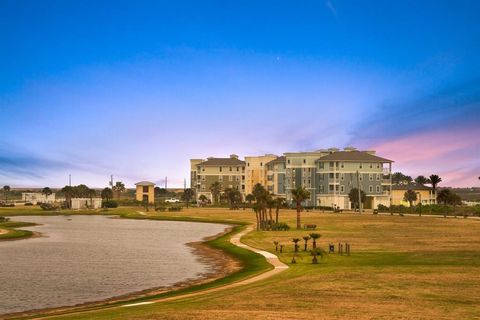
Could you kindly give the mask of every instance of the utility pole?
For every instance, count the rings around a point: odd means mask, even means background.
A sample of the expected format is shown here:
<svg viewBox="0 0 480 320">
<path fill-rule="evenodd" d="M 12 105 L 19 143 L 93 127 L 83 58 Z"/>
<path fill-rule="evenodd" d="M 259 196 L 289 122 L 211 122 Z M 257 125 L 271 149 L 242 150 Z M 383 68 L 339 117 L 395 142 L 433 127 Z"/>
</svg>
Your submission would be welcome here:
<svg viewBox="0 0 480 320">
<path fill-rule="evenodd" d="M 184 192 L 186 189 L 186 180 L 184 177 Z"/>
<path fill-rule="evenodd" d="M 362 205 L 361 196 L 360 179 L 359 172 L 357 169 L 357 181 L 358 189 L 357 187 L 358 193 L 358 202 L 359 212 L 361 215 L 362 211 Z"/>
<path fill-rule="evenodd" d="M 165 189 L 167 192 L 167 185 L 168 187 L 167 182 L 167 176 L 165 176 Z"/>
<path fill-rule="evenodd" d="M 113 191 L 113 174 L 112 176 L 111 174 L 110 185 Z"/>
<path fill-rule="evenodd" d="M 69 174 L 69 185 L 71 188 L 71 174 Z"/>
</svg>

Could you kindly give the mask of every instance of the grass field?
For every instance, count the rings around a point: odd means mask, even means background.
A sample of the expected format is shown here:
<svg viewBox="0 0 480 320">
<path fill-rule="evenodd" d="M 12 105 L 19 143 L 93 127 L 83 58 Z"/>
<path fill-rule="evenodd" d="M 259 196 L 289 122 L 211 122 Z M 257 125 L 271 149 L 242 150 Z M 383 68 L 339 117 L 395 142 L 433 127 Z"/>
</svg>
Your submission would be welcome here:
<svg viewBox="0 0 480 320">
<path fill-rule="evenodd" d="M 190 298 L 135 307 L 110 309 L 58 317 L 58 319 L 295 319 L 317 318 L 348 319 L 480 319 L 480 221 L 469 219 L 448 219 L 428 217 L 339 214 L 310 212 L 303 214 L 303 223 L 315 223 L 322 236 L 317 244 L 326 250 L 328 244 L 348 241 L 351 245 L 351 256 L 328 255 L 317 265 L 311 264 L 311 255 L 301 252 L 296 263 L 284 272 L 265 280 L 244 286 Z M 177 213 L 148 214 L 154 218 L 184 219 L 188 216 L 201 221 L 235 221 L 253 222 L 255 217 L 252 211 L 233 211 L 222 209 L 192 209 Z M 292 238 L 303 236 L 309 232 L 293 230 L 284 232 L 253 232 L 243 238 L 243 242 L 275 253 L 273 241 L 278 241 L 285 245 L 285 252 L 279 256 L 285 263 L 290 263 L 293 251 Z M 285 210 L 281 212 L 281 219 L 294 226 L 295 211 Z M 135 216 L 138 209 L 119 209 L 119 214 Z"/>
</svg>

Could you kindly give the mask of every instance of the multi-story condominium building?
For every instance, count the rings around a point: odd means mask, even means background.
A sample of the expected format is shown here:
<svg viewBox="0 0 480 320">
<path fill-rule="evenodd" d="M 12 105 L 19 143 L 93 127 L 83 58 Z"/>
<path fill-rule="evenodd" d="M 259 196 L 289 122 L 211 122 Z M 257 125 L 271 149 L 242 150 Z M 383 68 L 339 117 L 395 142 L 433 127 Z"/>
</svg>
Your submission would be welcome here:
<svg viewBox="0 0 480 320">
<path fill-rule="evenodd" d="M 379 204 L 390 206 L 391 198 L 391 177 L 392 161 L 387 159 L 376 156 L 374 151 L 358 151 L 353 148 L 346 148 L 342 151 L 330 150 L 329 154 L 321 157 L 317 160 L 316 195 L 317 205 L 326 206 L 334 206 L 344 209 L 352 209 L 352 204 L 349 199 L 349 192 L 354 188 L 359 188 L 364 191 L 367 197 L 364 206 L 367 209 L 377 208 Z"/>
<path fill-rule="evenodd" d="M 245 156 L 246 168 L 245 174 L 246 178 L 245 189 L 245 194 L 249 194 L 252 193 L 254 186 L 258 183 L 264 186 L 268 185 L 267 184 L 267 168 L 266 164 L 271 161 L 277 158 L 277 155 L 267 154 L 263 156 Z"/>
<path fill-rule="evenodd" d="M 287 152 L 282 156 L 276 158 L 272 155 L 246 158 L 246 169 L 239 169 L 240 179 L 239 189 L 244 195 L 251 193 L 254 185 L 259 182 L 269 191 L 276 196 L 285 197 L 289 202 L 293 201 L 291 191 L 302 186 L 310 192 L 310 198 L 303 203 L 307 206 L 322 206 L 337 207 L 341 209 L 351 209 L 353 206 L 349 199 L 349 193 L 354 188 L 359 188 L 365 192 L 367 197 L 364 207 L 368 209 L 377 208 L 379 204 L 389 206 L 391 202 L 392 187 L 391 179 L 392 161 L 387 159 L 376 156 L 374 151 L 359 151 L 352 147 L 341 150 L 335 148 L 325 149 L 309 152 Z M 192 172 L 192 185 L 197 189 L 197 199 L 200 194 L 206 194 L 211 198 L 209 187 L 213 183 L 220 173 L 219 167 L 230 166 L 221 161 L 234 161 L 238 167 L 245 168 L 245 163 L 236 157 L 226 159 L 212 158 L 206 161 L 197 159 L 191 160 Z"/>
<path fill-rule="evenodd" d="M 267 190 L 276 196 L 286 198 L 286 156 L 281 156 L 271 161 L 266 164 L 267 168 L 267 181 L 266 186 Z"/>
<path fill-rule="evenodd" d="M 196 200 L 202 195 L 204 195 L 213 202 L 212 192 L 211 194 L 210 188 L 215 182 L 219 182 L 222 190 L 229 188 L 238 189 L 244 197 L 245 193 L 245 161 L 239 160 L 237 155 L 232 155 L 228 158 L 218 158 L 210 157 L 205 160 L 201 159 L 191 159 L 191 186 L 196 192 Z"/>
</svg>

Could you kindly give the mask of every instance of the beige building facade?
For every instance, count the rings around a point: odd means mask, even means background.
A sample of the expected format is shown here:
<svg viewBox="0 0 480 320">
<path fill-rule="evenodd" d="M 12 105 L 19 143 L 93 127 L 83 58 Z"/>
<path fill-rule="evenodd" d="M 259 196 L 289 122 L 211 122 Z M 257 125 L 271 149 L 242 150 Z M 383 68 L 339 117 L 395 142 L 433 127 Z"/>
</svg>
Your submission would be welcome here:
<svg viewBox="0 0 480 320">
<path fill-rule="evenodd" d="M 142 181 L 135 184 L 136 186 L 136 200 L 142 202 L 154 203 L 155 199 L 154 189 L 155 187 L 155 183 L 147 181 Z"/>
<path fill-rule="evenodd" d="M 437 203 L 435 194 L 433 192 L 433 188 L 427 186 L 416 184 L 411 184 L 407 185 L 396 185 L 392 186 L 392 205 L 402 205 L 407 207 L 411 206 L 409 202 L 404 200 L 405 193 L 409 190 L 413 190 L 417 195 L 417 201 L 413 202 L 414 206 L 419 204 L 426 205 L 435 204 Z"/>
<path fill-rule="evenodd" d="M 277 156 L 272 154 L 267 154 L 263 156 L 245 156 L 246 169 L 245 174 L 246 179 L 245 186 L 245 194 L 251 194 L 255 185 L 259 183 L 263 186 L 267 186 L 267 168 L 266 164 L 275 159 L 277 159 Z"/>
</svg>

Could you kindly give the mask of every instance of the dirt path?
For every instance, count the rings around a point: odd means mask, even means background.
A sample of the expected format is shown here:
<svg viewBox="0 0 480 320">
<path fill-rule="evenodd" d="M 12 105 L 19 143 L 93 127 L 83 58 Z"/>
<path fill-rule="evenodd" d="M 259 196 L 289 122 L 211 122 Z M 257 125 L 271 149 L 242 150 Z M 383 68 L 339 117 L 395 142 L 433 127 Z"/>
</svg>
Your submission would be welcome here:
<svg viewBox="0 0 480 320">
<path fill-rule="evenodd" d="M 9 231 L 4 229 L 0 229 L 0 235 L 2 235 L 8 233 Z"/>
<path fill-rule="evenodd" d="M 183 295 L 160 299 L 151 301 L 136 303 L 122 305 L 121 307 L 129 307 L 152 304 L 162 302 L 170 301 L 202 295 L 223 290 L 248 284 L 265 279 L 288 269 L 288 266 L 280 261 L 277 256 L 269 252 L 257 249 L 244 244 L 240 241 L 241 237 L 253 230 L 253 226 L 250 226 L 243 231 L 233 236 L 230 240 L 231 243 L 237 246 L 257 253 L 265 257 L 268 262 L 274 266 L 274 269 L 268 271 L 253 277 L 223 286 Z"/>
</svg>

